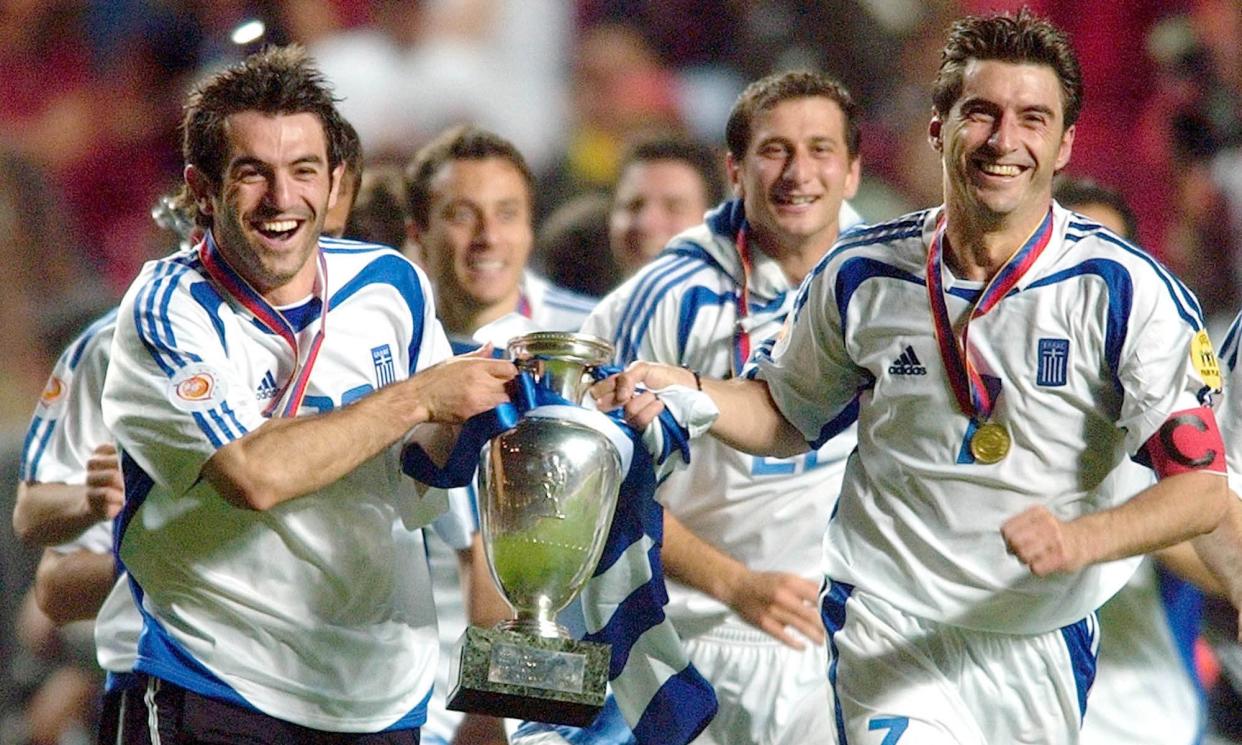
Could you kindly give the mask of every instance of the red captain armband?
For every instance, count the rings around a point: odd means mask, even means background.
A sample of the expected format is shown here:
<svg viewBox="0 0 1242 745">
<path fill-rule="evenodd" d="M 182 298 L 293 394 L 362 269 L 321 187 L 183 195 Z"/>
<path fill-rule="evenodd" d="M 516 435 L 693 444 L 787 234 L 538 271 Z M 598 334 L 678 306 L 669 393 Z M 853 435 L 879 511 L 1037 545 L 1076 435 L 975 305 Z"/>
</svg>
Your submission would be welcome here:
<svg viewBox="0 0 1242 745">
<path fill-rule="evenodd" d="M 1225 473 L 1226 469 L 1224 445 L 1212 410 L 1206 406 L 1173 413 L 1144 446 L 1156 474 L 1161 478 L 1192 471 L 1207 471 Z"/>
</svg>

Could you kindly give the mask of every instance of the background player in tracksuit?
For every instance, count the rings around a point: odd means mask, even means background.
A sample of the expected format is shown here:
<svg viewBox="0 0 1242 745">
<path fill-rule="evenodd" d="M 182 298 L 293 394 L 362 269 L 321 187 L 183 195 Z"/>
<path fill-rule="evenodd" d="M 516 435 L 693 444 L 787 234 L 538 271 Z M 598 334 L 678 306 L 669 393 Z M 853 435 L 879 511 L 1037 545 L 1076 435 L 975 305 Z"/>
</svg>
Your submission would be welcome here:
<svg viewBox="0 0 1242 745">
<path fill-rule="evenodd" d="M 852 428 L 817 451 L 786 460 L 752 456 L 711 439 L 696 443 L 689 466 L 666 479 L 657 494 L 667 509 L 662 557 L 670 578 L 668 612 L 694 664 L 715 688 L 720 710 L 698 741 L 726 743 L 832 742 L 832 714 L 828 708 L 824 632 L 815 607 L 819 586 L 817 566 L 823 531 L 836 500 L 846 459 L 855 444 Z M 750 352 L 778 331 L 792 306 L 797 285 L 836 241 L 839 231 L 860 221 L 845 199 L 854 196 L 860 177 L 858 111 L 848 92 L 834 79 L 810 72 L 787 72 L 756 81 L 739 96 L 727 124 L 727 168 L 736 196 L 709 212 L 704 223 L 677 236 L 659 257 L 604 300 L 582 329 L 614 342 L 619 365 L 639 359 L 686 366 L 718 379 L 736 375 Z"/>
</svg>

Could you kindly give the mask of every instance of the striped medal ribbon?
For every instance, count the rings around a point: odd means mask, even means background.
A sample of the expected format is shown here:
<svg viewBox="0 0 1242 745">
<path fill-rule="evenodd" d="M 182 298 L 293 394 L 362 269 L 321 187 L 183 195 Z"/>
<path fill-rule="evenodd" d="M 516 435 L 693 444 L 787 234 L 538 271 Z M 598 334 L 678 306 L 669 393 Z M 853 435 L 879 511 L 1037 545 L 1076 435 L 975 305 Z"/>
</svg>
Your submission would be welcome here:
<svg viewBox="0 0 1242 745">
<path fill-rule="evenodd" d="M 319 327 L 303 358 L 296 333 L 283 314 L 272 306 L 246 279 L 229 264 L 209 235 L 196 247 L 205 271 L 213 282 L 224 294 L 251 314 L 259 324 L 283 339 L 290 348 L 294 362 L 294 370 L 262 413 L 266 417 L 291 417 L 296 415 L 306 394 L 311 373 L 326 335 L 326 322 L 329 310 L 326 261 L 322 250 L 317 250 L 318 270 L 313 291 L 321 300 Z"/>
<path fill-rule="evenodd" d="M 994 395 L 987 387 L 971 361 L 969 342 L 970 322 L 988 313 L 1013 289 L 1046 248 L 1052 236 L 1052 212 L 1050 208 L 1044 219 L 1032 234 L 989 281 L 962 323 L 960 337 L 953 327 L 946 304 L 942 273 L 944 245 L 946 241 L 946 220 L 943 212 L 939 220 L 928 251 L 926 271 L 928 297 L 939 350 L 951 387 L 960 410 L 973 420 L 969 446 L 976 460 L 985 464 L 997 463 L 1007 455 L 1011 444 L 1011 437 L 1004 425 L 990 420 L 999 391 Z"/>
</svg>

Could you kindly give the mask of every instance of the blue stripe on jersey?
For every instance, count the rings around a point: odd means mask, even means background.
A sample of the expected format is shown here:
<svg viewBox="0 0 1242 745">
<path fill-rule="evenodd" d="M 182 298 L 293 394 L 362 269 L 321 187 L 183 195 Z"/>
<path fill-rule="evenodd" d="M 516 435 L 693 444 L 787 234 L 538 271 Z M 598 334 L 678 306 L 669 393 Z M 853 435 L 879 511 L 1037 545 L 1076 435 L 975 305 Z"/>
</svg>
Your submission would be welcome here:
<svg viewBox="0 0 1242 745">
<path fill-rule="evenodd" d="M 346 238 L 335 238 L 327 236 L 320 236 L 320 248 L 327 254 L 357 254 L 384 251 L 398 251 L 397 247 L 393 247 L 382 244 L 367 242 Z"/>
<path fill-rule="evenodd" d="M 32 420 L 23 445 L 22 456 L 22 463 L 19 469 L 21 481 L 37 481 L 36 475 L 39 463 L 51 438 L 58 420 L 54 419 L 45 420 L 41 417 L 36 415 Z M 42 427 L 42 433 L 38 433 Z M 33 446 L 34 451 L 30 452 Z"/>
<path fill-rule="evenodd" d="M 1098 630 L 1098 619 L 1094 613 L 1077 623 L 1060 628 L 1068 652 L 1073 671 L 1080 713 L 1080 723 L 1085 715 L 1089 692 L 1096 675 L 1099 645 Z"/>
<path fill-rule="evenodd" d="M 158 267 L 153 278 L 140 290 L 134 304 L 134 323 L 140 339 L 161 369 L 171 378 L 176 369 L 185 365 L 185 361 L 175 348 L 175 338 L 166 312 L 174 291 L 181 278 L 188 270 L 185 266 L 172 262 L 165 262 Z M 186 354 L 192 359 L 196 359 L 194 355 Z"/>
<path fill-rule="evenodd" d="M 674 287 L 702 269 L 701 265 L 691 265 L 679 273 L 671 277 L 657 290 L 653 290 L 649 295 L 650 301 L 643 313 L 642 318 L 623 341 L 619 354 L 619 364 L 627 364 L 637 358 L 639 347 L 650 327 L 660 302 Z M 624 325 L 620 328 L 630 328 Z"/>
<path fill-rule="evenodd" d="M 1088 231 L 1080 235 L 1066 233 L 1066 242 L 1076 242 L 1087 236 L 1092 236 L 1117 246 L 1148 264 L 1165 286 L 1180 316 L 1197 332 L 1205 326 L 1202 311 L 1193 295 L 1180 281 L 1158 262 L 1144 251 L 1121 239 L 1105 229 L 1092 224 L 1071 224 L 1069 227 Z"/>
<path fill-rule="evenodd" d="M 721 307 L 734 301 L 735 296 L 732 292 L 718 293 L 706 287 L 698 286 L 692 288 L 683 296 L 679 313 L 679 320 L 677 337 L 678 360 L 684 360 L 687 344 L 699 311 L 705 307 Z"/>
<path fill-rule="evenodd" d="M 852 240 L 840 242 L 824 255 L 803 281 L 798 291 L 792 311 L 796 320 L 808 299 L 808 293 L 814 278 L 823 272 L 833 260 L 845 252 L 883 243 L 893 240 L 903 239 L 921 235 L 922 216 L 917 216 L 913 219 L 901 220 L 891 223 L 886 223 L 860 231 L 859 236 L 851 236 Z M 924 284 L 922 279 L 902 270 L 891 268 L 892 272 L 899 272 L 919 284 Z M 911 228 L 912 224 L 920 227 Z"/>
<path fill-rule="evenodd" d="M 159 623 L 146 610 L 143 603 L 144 590 L 131 572 L 129 578 L 130 589 L 143 620 L 143 631 L 139 638 L 138 659 L 134 670 L 158 676 L 200 694 L 227 701 L 254 711 L 256 710 L 230 687 L 195 660 L 181 645 L 171 638 Z M 125 504 L 115 521 L 114 553 L 118 566 L 123 566 L 120 550 L 129 525 L 154 486 L 154 481 L 127 452 L 121 451 L 121 461 L 125 490 Z"/>
<path fill-rule="evenodd" d="M 1106 323 L 1105 346 L 1106 361 L 1113 376 L 1114 387 L 1120 393 L 1123 389 L 1118 375 L 1122 347 L 1125 341 L 1133 299 L 1133 285 L 1129 272 L 1120 263 L 1107 259 L 1093 258 L 1074 266 L 1039 279 L 1028 286 L 1028 290 L 1083 276 L 1092 275 L 1098 276 L 1104 281 L 1109 297 Z"/>
<path fill-rule="evenodd" d="M 193 412 L 192 416 L 202 432 L 207 436 L 209 440 L 216 449 L 221 448 L 228 441 L 223 439 L 216 433 L 207 419 L 201 412 Z"/>
<path fill-rule="evenodd" d="M 621 349 L 621 340 L 625 333 L 631 329 L 633 317 L 637 315 L 653 288 L 668 277 L 672 269 L 687 265 L 686 257 L 672 254 L 662 254 L 648 265 L 649 269 L 639 276 L 633 292 L 631 292 L 614 329 L 612 341 L 617 359 L 615 361 L 620 362 L 622 358 Z"/>
<path fill-rule="evenodd" d="M 224 301 L 211 283 L 204 281 L 193 283 L 190 287 L 191 297 L 206 311 L 226 355 L 229 353 L 224 324 L 220 316 L 219 310 Z"/>
<path fill-rule="evenodd" d="M 661 270 L 648 272 L 635 290 L 618 323 L 614 341 L 618 364 L 625 365 L 635 359 L 637 349 L 649 325 L 659 300 L 673 287 L 702 268 L 702 264 L 693 259 L 683 258 L 670 258 Z"/>
<path fill-rule="evenodd" d="M 841 235 L 828 255 L 847 249 L 887 242 L 921 235 L 927 212 L 923 211 L 894 219 L 890 221 L 871 226 L 859 226 Z"/>
<path fill-rule="evenodd" d="M 1174 296 L 1175 304 L 1178 299 L 1176 295 L 1180 293 L 1181 298 L 1197 318 L 1201 328 L 1205 326 L 1204 314 L 1200 305 L 1192 292 L 1177 276 L 1161 263 L 1145 251 L 1136 245 L 1122 238 L 1103 226 L 1086 221 L 1085 223 L 1071 224 L 1070 228 L 1085 229 L 1094 228 L 1095 236 L 1105 241 L 1121 247 L 1127 252 L 1139 257 L 1150 266 L 1165 280 L 1166 286 L 1172 285 L 1178 291 Z"/>
<path fill-rule="evenodd" d="M 279 312 L 284 316 L 286 320 L 295 331 L 300 332 L 304 330 L 321 315 L 322 301 L 317 297 L 312 296 L 306 302 Z"/>
<path fill-rule="evenodd" d="M 206 697 L 226 702 L 253 712 L 259 711 L 233 688 L 209 670 L 167 632 L 161 623 L 139 604 L 139 609 L 143 619 L 143 629 L 139 637 L 138 654 L 135 671 L 149 674 L 170 682 L 185 689 Z M 131 583 L 137 585 L 136 581 L 131 573 Z"/>
<path fill-rule="evenodd" d="M 810 443 L 811 450 L 817 450 L 830 439 L 846 429 L 857 420 L 860 408 L 860 396 L 861 390 L 868 388 L 870 385 L 863 387 L 854 397 L 849 404 L 832 419 L 823 425 L 816 440 Z"/>
<path fill-rule="evenodd" d="M 114 556 L 119 571 L 125 569 L 120 555 L 122 543 L 129 524 L 136 513 L 145 501 L 154 485 L 154 481 L 125 450 L 121 450 L 120 456 L 124 490 L 124 500 L 123 507 L 114 520 L 113 547 Z M 135 602 L 141 607 L 142 598 L 140 590 L 134 592 Z M 131 590 L 135 590 L 137 584 L 131 581 Z"/>
<path fill-rule="evenodd" d="M 192 362 L 198 362 L 202 359 L 191 351 L 176 351 L 176 339 L 168 311 L 180 280 L 188 269 L 184 269 L 175 275 L 171 275 L 160 301 L 157 316 L 161 323 L 165 334 L 165 338 L 176 359 L 183 355 Z M 178 362 L 179 366 L 184 366 L 185 362 Z"/>
<path fill-rule="evenodd" d="M 925 286 L 924 280 L 920 277 L 870 257 L 854 257 L 843 262 L 837 274 L 835 292 L 842 336 L 846 335 L 847 310 L 853 294 L 866 280 L 877 278 L 890 278 Z"/>
<path fill-rule="evenodd" d="M 366 286 L 373 284 L 387 284 L 399 292 L 411 314 L 412 330 L 408 356 L 410 374 L 416 369 L 424 332 L 423 321 L 425 301 L 415 268 L 403 257 L 385 251 L 360 271 L 337 291 L 330 300 L 330 308 L 338 307 Z"/>
<path fill-rule="evenodd" d="M 833 699 L 838 745 L 848 745 L 843 713 L 837 688 L 839 653 L 835 639 L 836 634 L 842 630 L 846 621 L 847 611 L 846 604 L 855 587 L 846 583 L 829 580 L 828 592 L 824 594 L 821 606 L 821 617 L 828 635 L 828 641 L 831 657 L 828 669 L 828 678 L 834 693 Z"/>
<path fill-rule="evenodd" d="M 390 732 L 415 729 L 422 726 L 426 722 L 428 705 L 433 691 L 429 690 L 427 695 L 413 708 L 390 726 L 381 731 L 386 732 Z"/>
<path fill-rule="evenodd" d="M 732 276 L 728 270 L 710 253 L 702 246 L 696 242 L 686 239 L 681 239 L 670 244 L 659 256 L 676 256 L 684 258 L 692 258 L 700 261 L 723 274 Z"/>
<path fill-rule="evenodd" d="M 1239 349 L 1240 327 L 1242 327 L 1242 312 L 1232 322 L 1226 334 L 1221 350 L 1220 358 L 1231 372 L 1236 368 Z"/>
<path fill-rule="evenodd" d="M 68 369 L 72 371 L 76 368 L 90 341 L 106 326 L 114 322 L 117 317 L 118 309 L 113 308 L 89 325 L 73 344 L 71 353 L 68 362 Z"/>
<path fill-rule="evenodd" d="M 1162 609 L 1166 618 L 1166 622 L 1180 657 L 1185 673 L 1191 680 L 1200 696 L 1204 695 L 1202 684 L 1197 674 L 1194 655 L 1195 640 L 1198 636 L 1204 597 L 1202 592 L 1188 582 L 1168 571 L 1157 562 L 1155 567 L 1162 604 Z"/>
</svg>

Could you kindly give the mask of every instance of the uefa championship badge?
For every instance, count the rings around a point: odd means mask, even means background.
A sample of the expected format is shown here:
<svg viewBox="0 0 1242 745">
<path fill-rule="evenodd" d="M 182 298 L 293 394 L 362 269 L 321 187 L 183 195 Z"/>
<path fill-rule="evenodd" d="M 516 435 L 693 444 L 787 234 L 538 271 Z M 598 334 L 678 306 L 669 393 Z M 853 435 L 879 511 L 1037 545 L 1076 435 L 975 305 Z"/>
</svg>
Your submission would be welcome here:
<svg viewBox="0 0 1242 745">
<path fill-rule="evenodd" d="M 590 723 L 603 705 L 610 657 L 609 645 L 572 639 L 554 620 L 589 580 L 602 554 L 629 459 L 615 439 L 621 430 L 601 413 L 581 408 L 594 368 L 612 358 L 612 346 L 596 337 L 562 332 L 538 332 L 513 339 L 507 349 L 520 370 L 531 373 L 537 385 L 571 404 L 533 408 L 517 425 L 483 444 L 479 468 L 480 530 L 491 575 L 517 616 L 490 629 L 469 627 L 458 642 L 451 660 L 447 708 L 499 716 L 583 726 Z M 543 408 L 559 410 L 563 417 L 539 416 Z"/>
</svg>

